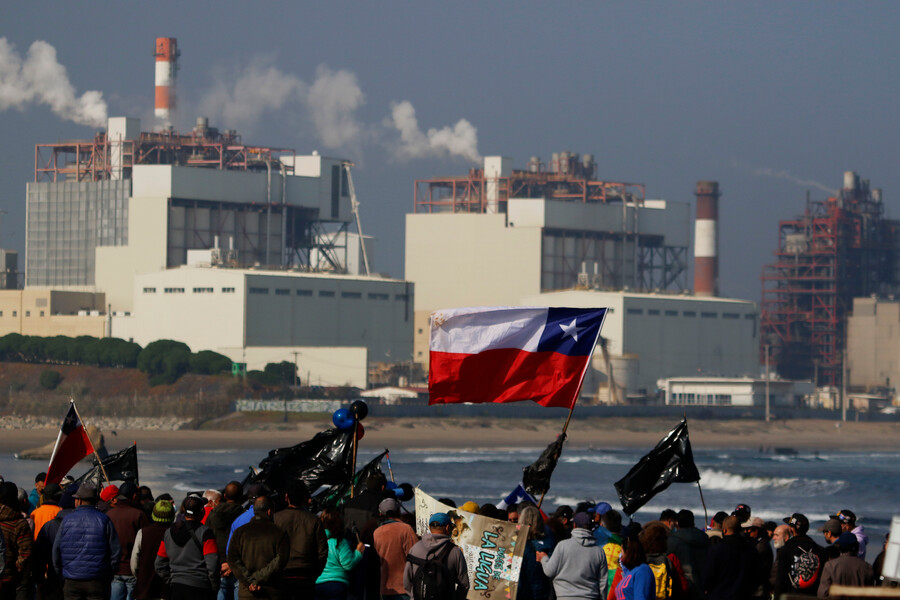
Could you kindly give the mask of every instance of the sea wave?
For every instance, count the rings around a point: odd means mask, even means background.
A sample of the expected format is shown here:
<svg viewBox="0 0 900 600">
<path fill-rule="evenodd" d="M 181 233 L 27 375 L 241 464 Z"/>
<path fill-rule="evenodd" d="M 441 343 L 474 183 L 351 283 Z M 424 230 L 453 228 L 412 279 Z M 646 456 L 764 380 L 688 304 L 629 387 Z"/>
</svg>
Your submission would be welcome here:
<svg viewBox="0 0 900 600">
<path fill-rule="evenodd" d="M 568 456 L 564 455 L 560 457 L 560 462 L 567 463 L 579 463 L 584 462 L 589 463 L 613 465 L 629 465 L 633 464 L 634 460 L 628 460 L 608 455 L 599 454 L 590 454 L 592 455 L 576 456 Z"/>
<path fill-rule="evenodd" d="M 723 491 L 759 491 L 771 489 L 779 490 L 789 488 L 793 493 L 814 494 L 835 494 L 847 488 L 848 482 L 840 480 L 811 479 L 796 477 L 771 477 L 749 476 L 715 470 L 702 470 L 700 483 L 705 489 Z"/>
</svg>

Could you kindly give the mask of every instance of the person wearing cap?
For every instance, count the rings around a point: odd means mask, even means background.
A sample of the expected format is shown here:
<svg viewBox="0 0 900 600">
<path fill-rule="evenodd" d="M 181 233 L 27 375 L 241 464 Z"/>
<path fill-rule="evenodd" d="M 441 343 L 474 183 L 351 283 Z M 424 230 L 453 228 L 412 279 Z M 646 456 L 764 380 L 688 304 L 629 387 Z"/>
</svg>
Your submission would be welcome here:
<svg viewBox="0 0 900 600">
<path fill-rule="evenodd" d="M 0 588 L 7 594 L 14 596 L 17 589 L 24 589 L 27 584 L 30 568 L 30 559 L 34 539 L 29 526 L 19 509 L 18 490 L 17 486 L 11 482 L 5 481 L 0 484 L 0 530 L 4 539 L 5 547 L 5 566 L 0 583 Z M 4 590 L 13 590 L 9 592 Z"/>
<path fill-rule="evenodd" d="M 769 576 L 772 570 L 774 562 L 774 555 L 769 540 L 765 521 L 759 517 L 753 517 L 742 525 L 744 534 L 754 546 L 758 556 L 759 577 L 758 578 L 759 583 L 758 587 L 751 597 L 755 598 L 769 598 L 770 593 L 769 584 Z"/>
<path fill-rule="evenodd" d="M 816 596 L 822 570 L 826 560 L 826 555 L 823 549 L 808 536 L 809 522 L 806 516 L 800 513 L 795 513 L 784 519 L 790 530 L 790 537 L 785 542 L 778 554 L 776 575 L 774 583 L 774 597 L 778 598 L 783 594 L 794 594 Z"/>
<path fill-rule="evenodd" d="M 840 553 L 834 543 L 842 533 L 841 524 L 839 520 L 831 518 L 827 520 L 823 526 L 819 529 L 823 534 L 826 543 L 825 550 L 828 560 L 831 560 L 837 557 Z"/>
<path fill-rule="evenodd" d="M 572 520 L 574 516 L 574 512 L 571 506 L 563 505 L 558 507 L 546 522 L 547 527 L 551 530 L 555 541 L 557 543 L 570 537 L 573 526 Z"/>
<path fill-rule="evenodd" d="M 379 558 L 380 566 L 380 594 L 384 600 L 409 600 L 403 585 L 403 574 L 406 564 L 406 557 L 419 540 L 411 526 L 399 520 L 401 507 L 400 502 L 392 497 L 381 501 L 378 508 L 381 521 L 380 525 L 373 532 L 373 546 Z"/>
<path fill-rule="evenodd" d="M 413 598 L 413 585 L 415 576 L 420 566 L 416 564 L 447 550 L 447 543 L 451 546 L 443 562 L 453 579 L 454 589 L 450 597 L 465 598 L 469 589 L 469 581 L 466 561 L 462 551 L 454 544 L 450 536 L 453 526 L 450 516 L 446 513 L 438 512 L 431 515 L 428 521 L 429 530 L 422 537 L 410 550 L 407 557 L 403 575 L 403 586 L 409 596 Z"/>
<path fill-rule="evenodd" d="M 832 515 L 830 518 L 838 520 L 841 524 L 841 528 L 842 532 L 849 532 L 854 534 L 859 544 L 858 557 L 865 560 L 866 551 L 869 539 L 862 526 L 856 526 L 857 519 L 855 513 L 848 509 L 843 509 L 836 515 Z"/>
<path fill-rule="evenodd" d="M 244 511 L 242 504 L 243 498 L 243 488 L 239 481 L 231 481 L 225 487 L 223 496 L 224 500 L 211 511 L 205 523 L 213 532 L 216 540 L 221 572 L 218 594 L 218 600 L 234 600 L 238 582 L 231 572 L 227 560 L 227 545 L 233 523 Z"/>
<path fill-rule="evenodd" d="M 273 505 L 267 496 L 260 496 L 254 503 L 254 517 L 250 522 L 236 530 L 228 554 L 228 563 L 240 583 L 239 598 L 243 600 L 258 598 L 280 599 L 281 581 L 282 572 L 290 557 L 290 536 L 273 522 Z"/>
<path fill-rule="evenodd" d="M 667 551 L 677 557 L 681 565 L 689 587 L 689 594 L 691 598 L 702 598 L 702 570 L 710 545 L 710 538 L 702 531 L 695 527 L 695 519 L 692 511 L 684 509 L 676 514 L 676 529 L 670 532 L 667 539 Z"/>
<path fill-rule="evenodd" d="M 100 489 L 99 500 L 96 506 L 98 510 L 105 513 L 114 506 L 119 492 L 118 487 L 112 484 L 110 484 Z"/>
<path fill-rule="evenodd" d="M 829 591 L 831 586 L 836 584 L 857 587 L 870 586 L 874 585 L 875 577 L 873 567 L 857 556 L 859 543 L 855 535 L 851 532 L 843 532 L 834 543 L 839 553 L 838 557 L 828 561 L 824 566 L 817 594 L 821 598 L 829 597 Z"/>
<path fill-rule="evenodd" d="M 594 600 L 606 599 L 608 589 L 608 570 L 605 553 L 591 533 L 592 518 L 585 512 L 575 513 L 572 537 L 559 543 L 550 557 L 544 552 L 537 552 L 537 559 L 541 564 L 544 574 L 551 579 L 558 600 L 569 598 L 582 598 Z"/>
<path fill-rule="evenodd" d="M 750 506 L 745 504 L 738 504 L 735 509 L 731 514 L 739 519 L 741 526 L 750 521 L 752 513 Z"/>
<path fill-rule="evenodd" d="M 133 600 L 136 579 L 131 570 L 130 561 L 137 534 L 143 527 L 149 524 L 150 520 L 137 504 L 138 487 L 132 481 L 126 481 L 118 489 L 114 504 L 106 513 L 116 530 L 122 549 L 122 555 L 117 573 L 114 575 L 111 587 L 111 600 Z"/>
<path fill-rule="evenodd" d="M 64 578 L 63 591 L 65 598 L 109 598 L 111 580 L 119 566 L 121 547 L 114 526 L 108 517 L 97 509 L 98 495 L 95 485 L 87 483 L 80 485 L 74 496 L 75 510 L 62 520 L 52 547 L 53 567 Z"/>
<path fill-rule="evenodd" d="M 42 500 L 38 507 L 31 512 L 30 516 L 34 525 L 34 536 L 36 540 L 43 525 L 54 518 L 60 510 L 58 504 L 62 495 L 62 491 L 59 484 L 52 483 L 42 487 L 41 496 Z"/>
<path fill-rule="evenodd" d="M 165 533 L 154 562 L 155 571 L 169 586 L 169 600 L 213 600 L 219 584 L 220 574 L 218 555 L 215 537 L 210 529 L 201 522 L 204 512 L 205 499 L 198 496 L 187 496 L 182 504 L 184 520 L 175 522 Z"/>
<path fill-rule="evenodd" d="M 600 547 L 604 546 L 609 540 L 611 532 L 602 523 L 602 517 L 606 515 L 612 508 L 607 502 L 600 502 L 590 509 L 587 513 L 592 516 L 593 526 L 592 534 Z"/>
<path fill-rule="evenodd" d="M 165 597 L 166 593 L 165 583 L 155 570 L 155 560 L 160 546 L 163 542 L 165 533 L 171 525 L 175 517 L 175 507 L 169 500 L 160 500 L 154 504 L 150 523 L 142 527 L 137 533 L 130 558 L 131 570 L 135 577 L 134 594 L 135 600 L 157 600 Z"/>
<path fill-rule="evenodd" d="M 328 555 L 328 545 L 324 526 L 320 520 L 309 511 L 309 492 L 304 482 L 298 481 L 287 484 L 285 497 L 288 507 L 274 515 L 274 523 L 288 533 L 290 541 L 290 555 L 282 576 L 282 600 L 304 600 L 313 597 L 315 590 L 315 581 L 324 569 Z"/>
</svg>

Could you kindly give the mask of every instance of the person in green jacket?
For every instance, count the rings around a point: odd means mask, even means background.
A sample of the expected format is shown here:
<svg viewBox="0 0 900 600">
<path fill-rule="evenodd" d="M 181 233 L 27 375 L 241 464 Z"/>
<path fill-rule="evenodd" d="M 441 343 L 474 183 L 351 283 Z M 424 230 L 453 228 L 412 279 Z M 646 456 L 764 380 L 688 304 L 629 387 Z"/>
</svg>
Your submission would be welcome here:
<svg viewBox="0 0 900 600">
<path fill-rule="evenodd" d="M 349 574 L 362 559 L 365 546 L 361 541 L 357 542 L 354 550 L 349 540 L 344 538 L 344 526 L 342 510 L 334 508 L 327 508 L 321 512 L 320 518 L 326 530 L 328 549 L 328 555 L 325 567 L 320 576 L 316 579 L 315 594 L 315 600 L 346 600 L 349 587 Z"/>
</svg>

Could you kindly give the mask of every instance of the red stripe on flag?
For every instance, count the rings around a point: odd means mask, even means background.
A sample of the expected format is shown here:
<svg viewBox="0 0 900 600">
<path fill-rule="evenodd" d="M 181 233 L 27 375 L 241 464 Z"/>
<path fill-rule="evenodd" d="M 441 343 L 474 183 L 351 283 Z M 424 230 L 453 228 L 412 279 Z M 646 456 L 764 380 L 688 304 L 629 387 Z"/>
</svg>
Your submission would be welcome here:
<svg viewBox="0 0 900 600">
<path fill-rule="evenodd" d="M 66 474 L 81 460 L 93 453 L 93 446 L 83 426 L 80 424 L 71 431 L 60 443 L 47 470 L 46 483 L 59 483 Z"/>
<path fill-rule="evenodd" d="M 532 400 L 544 406 L 571 408 L 576 400 L 576 396 L 589 356 L 569 356 L 553 352 L 530 352 L 514 349 L 493 349 L 474 354 L 449 353 L 430 351 L 429 394 L 429 404 L 458 403 L 499 403 Z"/>
</svg>

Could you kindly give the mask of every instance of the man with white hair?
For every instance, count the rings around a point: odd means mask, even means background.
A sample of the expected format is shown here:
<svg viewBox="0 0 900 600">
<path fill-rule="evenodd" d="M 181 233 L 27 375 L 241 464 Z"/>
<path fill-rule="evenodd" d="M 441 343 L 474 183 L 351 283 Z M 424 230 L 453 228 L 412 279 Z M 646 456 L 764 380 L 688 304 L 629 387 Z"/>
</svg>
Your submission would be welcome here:
<svg viewBox="0 0 900 600">
<path fill-rule="evenodd" d="M 211 489 L 207 489 L 202 496 L 207 502 L 204 508 L 205 513 L 201 522 L 205 524 L 210 512 L 222 501 L 222 493 L 217 490 Z"/>
</svg>

